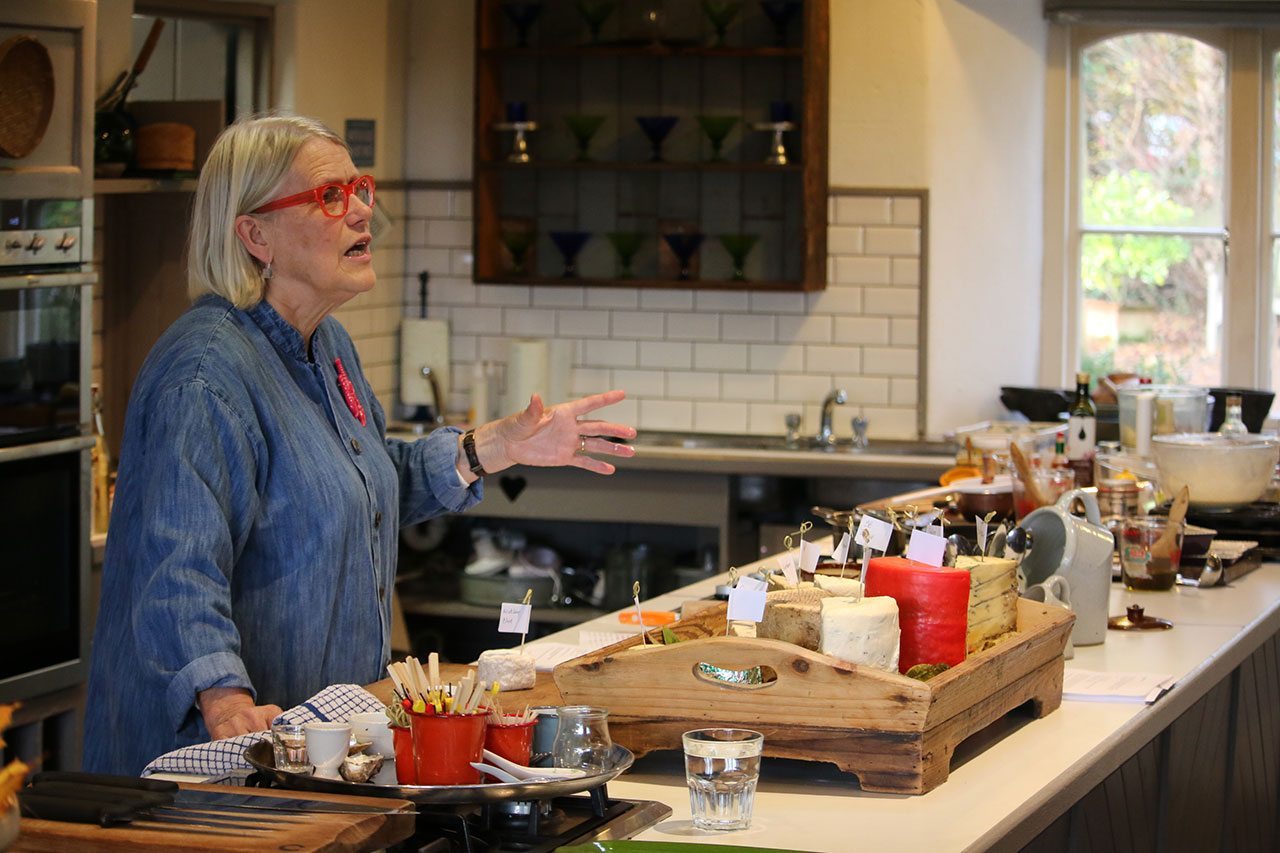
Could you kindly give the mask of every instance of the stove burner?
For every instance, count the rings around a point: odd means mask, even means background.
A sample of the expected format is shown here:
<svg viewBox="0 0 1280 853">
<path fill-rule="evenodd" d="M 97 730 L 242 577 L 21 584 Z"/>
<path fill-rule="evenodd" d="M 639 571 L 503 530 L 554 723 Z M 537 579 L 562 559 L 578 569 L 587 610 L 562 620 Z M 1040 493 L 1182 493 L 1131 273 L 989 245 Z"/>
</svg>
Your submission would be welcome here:
<svg viewBox="0 0 1280 853">
<path fill-rule="evenodd" d="M 1216 530 L 1216 539 L 1255 541 L 1260 544 L 1255 553 L 1263 560 L 1271 561 L 1280 558 L 1280 503 L 1258 501 L 1241 507 L 1223 508 L 1189 508 L 1186 517 L 1187 523 Z M 1167 514 L 1168 505 L 1153 509 L 1154 514 Z"/>
</svg>

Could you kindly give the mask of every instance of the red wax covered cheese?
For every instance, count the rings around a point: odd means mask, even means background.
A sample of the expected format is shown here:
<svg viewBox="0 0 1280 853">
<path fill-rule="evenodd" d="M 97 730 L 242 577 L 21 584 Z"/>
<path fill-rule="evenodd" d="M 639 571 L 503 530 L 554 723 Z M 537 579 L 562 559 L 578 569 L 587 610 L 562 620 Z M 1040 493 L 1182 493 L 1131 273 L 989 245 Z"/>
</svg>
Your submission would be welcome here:
<svg viewBox="0 0 1280 853">
<path fill-rule="evenodd" d="M 914 665 L 944 663 L 955 665 L 965 661 L 970 575 L 964 569 L 938 568 L 900 557 L 878 557 L 871 560 L 865 583 L 865 595 L 870 596 L 890 596 L 898 602 L 901 635 L 899 667 L 904 673 Z"/>
</svg>

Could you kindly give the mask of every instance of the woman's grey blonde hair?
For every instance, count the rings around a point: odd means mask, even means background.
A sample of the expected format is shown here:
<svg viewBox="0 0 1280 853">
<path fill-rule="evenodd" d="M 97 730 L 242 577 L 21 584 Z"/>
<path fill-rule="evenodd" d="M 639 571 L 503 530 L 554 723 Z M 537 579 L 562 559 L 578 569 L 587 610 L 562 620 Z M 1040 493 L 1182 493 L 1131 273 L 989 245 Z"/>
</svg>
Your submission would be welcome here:
<svg viewBox="0 0 1280 853">
<path fill-rule="evenodd" d="M 264 287 L 262 265 L 248 252 L 235 233 L 235 219 L 272 200 L 270 195 L 287 173 L 301 147 L 312 138 L 321 138 L 347 148 L 343 139 L 319 121 L 307 117 L 275 114 L 240 119 L 220 133 L 203 165 L 195 197 L 188 244 L 188 291 L 192 297 L 208 292 L 218 294 L 240 308 L 248 308 L 262 300 Z"/>
</svg>

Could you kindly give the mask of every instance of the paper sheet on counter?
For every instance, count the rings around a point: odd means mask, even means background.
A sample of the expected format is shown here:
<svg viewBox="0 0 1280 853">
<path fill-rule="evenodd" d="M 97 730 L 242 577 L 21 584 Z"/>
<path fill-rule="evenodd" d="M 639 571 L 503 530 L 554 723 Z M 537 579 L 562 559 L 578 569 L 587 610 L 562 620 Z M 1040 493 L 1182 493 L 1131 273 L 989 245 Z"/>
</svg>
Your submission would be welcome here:
<svg viewBox="0 0 1280 853">
<path fill-rule="evenodd" d="M 551 671 L 561 663 L 634 636 L 634 632 L 579 631 L 577 643 L 545 642 L 526 645 L 525 653 L 534 658 L 536 669 L 540 671 Z"/>
<path fill-rule="evenodd" d="M 1176 678 L 1170 675 L 1147 673 L 1102 672 L 1067 668 L 1064 673 L 1063 698 L 1067 700 L 1117 702 L 1141 702 L 1149 704 L 1155 701 L 1176 683 Z"/>
</svg>

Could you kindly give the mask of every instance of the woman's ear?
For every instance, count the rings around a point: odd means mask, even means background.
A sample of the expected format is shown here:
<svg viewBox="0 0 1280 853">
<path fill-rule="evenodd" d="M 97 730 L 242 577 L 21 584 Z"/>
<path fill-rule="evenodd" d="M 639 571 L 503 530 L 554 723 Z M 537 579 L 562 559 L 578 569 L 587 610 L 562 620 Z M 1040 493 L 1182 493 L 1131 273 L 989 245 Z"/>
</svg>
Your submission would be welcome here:
<svg viewBox="0 0 1280 853">
<path fill-rule="evenodd" d="M 272 259 L 272 253 L 267 237 L 258 221 L 253 216 L 245 214 L 237 217 L 234 223 L 235 234 L 249 254 L 265 266 L 269 265 Z"/>
</svg>

